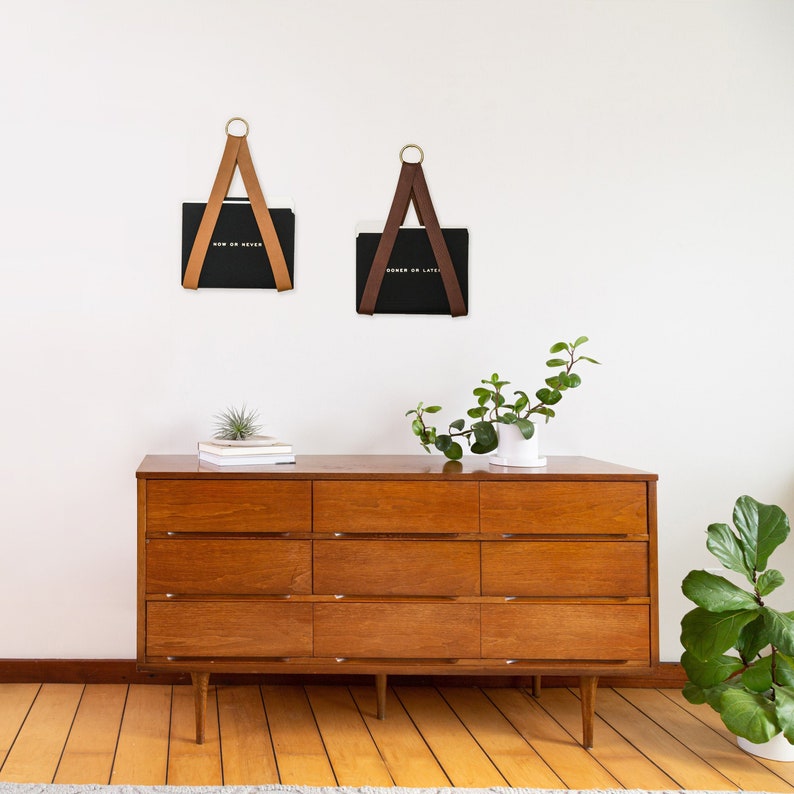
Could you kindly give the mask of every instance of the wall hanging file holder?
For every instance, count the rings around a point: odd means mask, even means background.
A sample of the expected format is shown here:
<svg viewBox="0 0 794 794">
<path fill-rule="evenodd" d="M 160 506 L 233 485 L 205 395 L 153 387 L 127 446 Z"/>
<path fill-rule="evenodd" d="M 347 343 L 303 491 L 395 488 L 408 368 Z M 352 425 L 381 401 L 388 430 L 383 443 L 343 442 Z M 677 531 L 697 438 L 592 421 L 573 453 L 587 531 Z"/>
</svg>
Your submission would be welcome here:
<svg viewBox="0 0 794 794">
<path fill-rule="evenodd" d="M 250 126 L 243 118 L 233 117 L 226 125 L 227 140 L 215 181 L 206 205 L 196 202 L 183 204 L 183 233 L 182 284 L 185 289 L 209 288 L 251 288 L 289 290 L 293 289 L 294 269 L 294 212 L 286 208 L 268 208 L 255 171 L 247 141 Z M 238 167 L 249 199 L 226 199 L 236 167 Z M 233 135 L 228 131 L 232 122 L 241 122 L 245 127 L 244 135 Z"/>
<path fill-rule="evenodd" d="M 417 144 L 408 144 L 400 150 L 401 171 L 391 208 L 381 233 L 359 231 L 356 239 L 357 297 L 358 314 L 390 313 L 411 314 L 450 314 L 454 317 L 467 315 L 468 280 L 468 230 L 464 228 L 440 228 L 422 168 L 424 153 Z M 412 200 L 421 228 L 402 227 Z M 409 147 L 419 151 L 418 162 L 408 162 L 402 157 Z"/>
</svg>

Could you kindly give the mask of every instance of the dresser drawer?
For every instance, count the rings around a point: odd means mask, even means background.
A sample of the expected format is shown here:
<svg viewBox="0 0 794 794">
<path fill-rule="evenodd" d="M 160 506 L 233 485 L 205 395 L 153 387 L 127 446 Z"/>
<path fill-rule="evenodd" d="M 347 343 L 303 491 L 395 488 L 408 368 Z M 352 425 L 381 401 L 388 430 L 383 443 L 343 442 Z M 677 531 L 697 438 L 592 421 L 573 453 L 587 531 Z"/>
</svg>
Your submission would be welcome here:
<svg viewBox="0 0 794 794">
<path fill-rule="evenodd" d="M 648 534 L 648 525 L 646 484 L 642 482 L 597 482 L 483 482 L 480 487 L 481 511 L 481 531 L 487 533 L 516 534 Z"/>
<path fill-rule="evenodd" d="M 482 594 L 487 596 L 624 597 L 645 597 L 650 596 L 648 552 L 648 543 L 641 541 L 590 541 L 565 539 L 560 541 L 491 541 L 482 543 Z"/>
<path fill-rule="evenodd" d="M 345 603 L 315 604 L 315 656 L 343 658 L 401 658 L 428 659 L 475 658 L 479 656 L 480 629 L 480 605 L 467 604 L 394 602 L 380 603 Z"/>
<path fill-rule="evenodd" d="M 148 480 L 146 491 L 146 522 L 148 534 L 171 532 L 229 532 L 252 533 L 283 532 L 311 532 L 311 483 L 307 481 L 264 481 L 227 479 L 218 480 Z"/>
<path fill-rule="evenodd" d="M 317 481 L 314 485 L 314 528 L 316 532 L 419 533 L 474 533 L 479 531 L 478 504 L 478 483 L 436 482 Z"/>
<path fill-rule="evenodd" d="M 146 614 L 146 654 L 151 657 L 193 657 L 202 658 L 311 656 L 312 650 L 312 605 L 308 603 L 230 601 L 148 602 Z"/>
<path fill-rule="evenodd" d="M 480 594 L 480 555 L 478 542 L 447 540 L 388 540 L 337 539 L 314 541 L 314 590 L 315 594 L 370 595 L 459 596 Z"/>
<path fill-rule="evenodd" d="M 482 657 L 514 659 L 561 661 L 629 661 L 650 664 L 650 614 L 648 606 L 620 604 L 533 604 L 507 602 L 503 604 L 487 604 L 482 606 Z"/>
<path fill-rule="evenodd" d="M 270 538 L 254 539 L 230 537 L 223 539 L 181 538 L 157 538 L 146 541 L 146 592 L 164 594 L 223 594 L 232 595 L 265 594 L 281 595 L 292 594 L 307 594 L 311 592 L 311 542 L 307 540 L 279 540 Z"/>
</svg>

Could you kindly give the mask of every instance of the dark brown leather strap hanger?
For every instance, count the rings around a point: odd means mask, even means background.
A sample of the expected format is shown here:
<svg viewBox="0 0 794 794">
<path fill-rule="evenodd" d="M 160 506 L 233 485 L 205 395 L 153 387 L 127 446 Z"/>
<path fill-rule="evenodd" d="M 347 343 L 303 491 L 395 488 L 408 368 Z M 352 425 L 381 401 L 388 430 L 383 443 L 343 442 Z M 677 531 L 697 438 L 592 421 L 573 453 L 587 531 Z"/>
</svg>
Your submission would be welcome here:
<svg viewBox="0 0 794 794">
<path fill-rule="evenodd" d="M 197 289 L 206 254 L 224 201 L 228 193 L 236 165 L 239 168 L 273 273 L 277 290 L 282 291 L 293 289 L 283 252 L 255 171 L 247 141 L 249 125 L 243 118 L 235 117 L 227 121 L 226 130 L 227 140 L 218 171 L 191 251 L 183 281 L 183 287 L 187 289 Z M 245 126 L 245 133 L 241 136 L 229 134 L 229 128 L 233 121 L 241 121 Z"/>
<path fill-rule="evenodd" d="M 452 316 L 466 316 L 467 310 L 458 279 L 432 203 L 422 168 L 424 153 L 417 144 L 408 144 L 400 150 L 401 169 L 393 201 L 370 270 L 358 310 L 360 314 L 374 314 L 376 303 L 400 226 L 404 223 L 411 201 L 413 201 L 419 223 L 425 227 L 442 279 Z M 402 157 L 407 148 L 415 148 L 421 153 L 418 162 L 407 162 Z"/>
</svg>

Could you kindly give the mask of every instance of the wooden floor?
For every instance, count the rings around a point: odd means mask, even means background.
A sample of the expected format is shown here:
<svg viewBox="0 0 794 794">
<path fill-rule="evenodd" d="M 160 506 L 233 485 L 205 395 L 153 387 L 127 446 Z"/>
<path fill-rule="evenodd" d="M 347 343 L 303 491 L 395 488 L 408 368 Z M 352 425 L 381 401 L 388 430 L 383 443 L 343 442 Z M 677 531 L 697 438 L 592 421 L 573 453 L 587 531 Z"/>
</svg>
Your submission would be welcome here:
<svg viewBox="0 0 794 794">
<path fill-rule="evenodd" d="M 582 789 L 615 788 L 729 790 L 794 792 L 794 764 L 760 761 L 742 752 L 708 706 L 692 707 L 674 689 L 598 689 L 594 750 L 582 750 L 579 702 L 575 689 L 544 689 L 539 699 L 522 689 L 400 686 L 389 688 L 387 720 L 376 720 L 374 688 L 363 686 L 210 686 L 206 744 L 195 745 L 192 692 L 189 686 L 45 684 L 0 684 L 0 780 L 27 783 L 174 785 L 249 785 L 275 783 L 321 786 L 489 787 L 494 786 Z"/>
</svg>

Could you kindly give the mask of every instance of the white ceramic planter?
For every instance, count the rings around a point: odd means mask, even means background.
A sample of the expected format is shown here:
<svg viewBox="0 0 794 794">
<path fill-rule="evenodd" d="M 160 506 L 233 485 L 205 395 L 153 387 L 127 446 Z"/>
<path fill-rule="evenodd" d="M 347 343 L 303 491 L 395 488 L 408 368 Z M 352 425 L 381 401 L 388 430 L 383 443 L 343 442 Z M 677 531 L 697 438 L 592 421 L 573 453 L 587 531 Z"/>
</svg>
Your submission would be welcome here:
<svg viewBox="0 0 794 794">
<path fill-rule="evenodd" d="M 490 463 L 502 466 L 535 468 L 545 466 L 547 462 L 546 458 L 539 455 L 539 441 L 541 422 L 537 422 L 535 426 L 535 431 L 531 439 L 525 439 L 517 425 L 497 424 L 496 427 L 499 441 L 496 453 L 490 456 Z"/>
<path fill-rule="evenodd" d="M 752 755 L 771 760 L 787 762 L 794 762 L 794 746 L 785 737 L 783 733 L 779 733 L 770 740 L 764 743 L 756 744 L 742 737 L 737 737 L 737 742 L 739 747 Z"/>
</svg>

